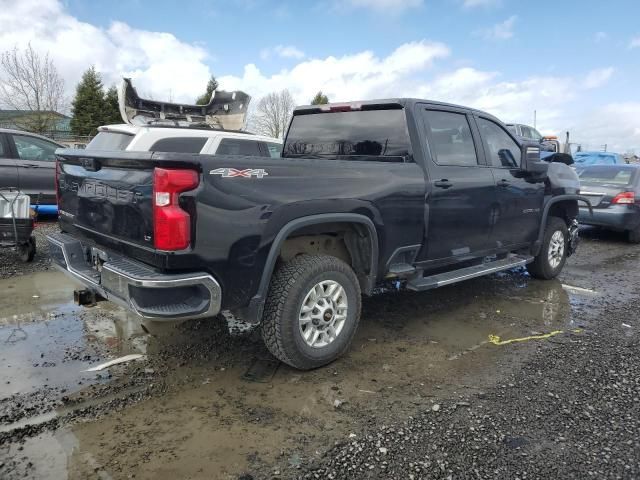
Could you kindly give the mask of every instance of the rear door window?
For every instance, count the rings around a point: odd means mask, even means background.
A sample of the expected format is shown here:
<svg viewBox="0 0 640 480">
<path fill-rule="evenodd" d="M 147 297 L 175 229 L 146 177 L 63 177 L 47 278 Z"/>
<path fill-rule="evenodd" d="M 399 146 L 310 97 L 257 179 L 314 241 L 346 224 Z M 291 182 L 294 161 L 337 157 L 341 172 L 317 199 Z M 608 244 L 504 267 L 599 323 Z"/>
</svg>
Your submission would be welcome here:
<svg viewBox="0 0 640 480">
<path fill-rule="evenodd" d="M 438 165 L 449 166 L 478 166 L 478 160 L 470 126 L 466 115 L 462 113 L 426 110 L 425 115 L 426 126 L 433 159 Z"/>
<path fill-rule="evenodd" d="M 202 149 L 207 141 L 207 137 L 171 137 L 158 140 L 150 147 L 150 151 L 157 152 L 186 153 L 200 153 Z"/>
<path fill-rule="evenodd" d="M 133 135 L 119 132 L 115 132 L 101 131 L 95 136 L 87 146 L 86 149 L 89 150 L 116 151 L 125 150 L 134 137 Z"/>
<path fill-rule="evenodd" d="M 237 139 L 233 138 L 224 138 L 220 143 L 216 152 L 216 155 L 235 155 L 242 156 L 246 155 L 253 156 L 265 156 L 261 150 L 258 141 Z"/>
<path fill-rule="evenodd" d="M 17 152 L 18 158 L 22 160 L 39 161 L 55 161 L 55 149 L 61 148 L 56 144 L 39 138 L 22 135 L 17 135 L 12 135 Z"/>
<path fill-rule="evenodd" d="M 521 151 L 519 146 L 508 134 L 503 128 L 496 123 L 487 119 L 479 118 L 477 120 L 479 130 L 484 143 L 485 153 L 492 166 L 496 167 L 511 168 L 519 168 L 521 161 Z"/>
</svg>

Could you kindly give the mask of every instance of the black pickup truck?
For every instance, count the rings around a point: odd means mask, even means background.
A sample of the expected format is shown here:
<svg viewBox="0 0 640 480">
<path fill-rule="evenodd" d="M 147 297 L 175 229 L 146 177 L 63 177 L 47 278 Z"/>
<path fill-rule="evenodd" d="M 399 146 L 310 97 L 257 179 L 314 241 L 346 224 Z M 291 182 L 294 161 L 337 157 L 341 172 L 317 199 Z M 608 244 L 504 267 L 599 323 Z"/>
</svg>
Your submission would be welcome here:
<svg viewBox="0 0 640 480">
<path fill-rule="evenodd" d="M 57 177 L 61 233 L 49 237 L 54 262 L 87 288 L 76 293 L 81 304 L 107 298 L 147 319 L 169 320 L 211 317 L 226 309 L 252 323 L 261 323 L 262 335 L 270 351 L 282 361 L 299 369 L 311 369 L 331 362 L 347 350 L 355 334 L 361 311 L 361 294 L 372 295 L 379 285 L 420 291 L 523 265 L 534 278 L 550 279 L 558 275 L 577 244 L 577 221 L 580 180 L 566 164 L 540 161 L 538 145 L 521 145 L 499 120 L 483 112 L 459 106 L 414 99 L 391 99 L 296 108 L 285 140 L 282 158 L 177 153 L 58 150 Z"/>
</svg>

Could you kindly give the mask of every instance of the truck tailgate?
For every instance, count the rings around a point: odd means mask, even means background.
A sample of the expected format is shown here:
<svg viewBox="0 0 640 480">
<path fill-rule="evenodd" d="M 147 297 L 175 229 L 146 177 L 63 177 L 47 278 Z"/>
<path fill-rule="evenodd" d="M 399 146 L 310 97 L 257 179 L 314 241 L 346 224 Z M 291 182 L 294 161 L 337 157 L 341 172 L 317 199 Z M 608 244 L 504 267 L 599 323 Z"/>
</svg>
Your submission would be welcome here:
<svg viewBox="0 0 640 480">
<path fill-rule="evenodd" d="M 198 162 L 171 161 L 159 160 L 153 152 L 107 152 L 70 150 L 58 150 L 57 183 L 59 214 L 60 222 L 63 230 L 79 231 L 99 243 L 122 243 L 135 245 L 150 249 L 154 249 L 153 192 L 154 168 L 159 166 L 163 168 L 173 168 L 186 167 L 199 170 Z"/>
</svg>

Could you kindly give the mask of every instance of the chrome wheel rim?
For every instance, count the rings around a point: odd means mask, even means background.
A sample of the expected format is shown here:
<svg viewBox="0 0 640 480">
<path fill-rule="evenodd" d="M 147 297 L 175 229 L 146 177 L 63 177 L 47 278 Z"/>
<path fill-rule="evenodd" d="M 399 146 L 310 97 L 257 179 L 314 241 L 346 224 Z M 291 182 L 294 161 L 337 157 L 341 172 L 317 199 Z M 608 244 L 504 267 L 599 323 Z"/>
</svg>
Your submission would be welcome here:
<svg viewBox="0 0 640 480">
<path fill-rule="evenodd" d="M 303 301 L 299 313 L 299 328 L 302 338 L 308 346 L 315 348 L 322 348 L 333 342 L 340 334 L 345 326 L 348 310 L 348 300 L 345 290 L 338 282 L 331 280 L 326 280 L 318 283 L 308 292 Z"/>
<path fill-rule="evenodd" d="M 548 256 L 549 265 L 554 269 L 558 267 L 562 261 L 564 256 L 565 246 L 565 237 L 562 231 L 558 230 L 553 233 L 551 238 L 549 247 Z"/>
</svg>

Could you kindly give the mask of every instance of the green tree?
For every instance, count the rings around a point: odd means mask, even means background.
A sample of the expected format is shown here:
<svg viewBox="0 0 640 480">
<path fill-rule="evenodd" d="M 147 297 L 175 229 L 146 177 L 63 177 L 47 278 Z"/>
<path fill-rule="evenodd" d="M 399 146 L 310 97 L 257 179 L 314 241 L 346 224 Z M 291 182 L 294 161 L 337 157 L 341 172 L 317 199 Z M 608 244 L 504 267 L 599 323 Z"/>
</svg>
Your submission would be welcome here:
<svg viewBox="0 0 640 480">
<path fill-rule="evenodd" d="M 321 105 L 328 104 L 329 102 L 329 98 L 320 91 L 319 91 L 311 101 L 311 105 Z"/>
<path fill-rule="evenodd" d="M 104 97 L 105 108 L 104 111 L 103 124 L 107 125 L 112 124 L 118 124 L 123 122 L 123 120 L 119 108 L 117 88 L 115 86 L 111 86 L 107 91 Z"/>
<path fill-rule="evenodd" d="M 100 74 L 96 71 L 94 66 L 91 66 L 83 75 L 81 80 L 76 89 L 76 93 L 72 103 L 72 118 L 70 124 L 73 135 L 95 135 L 97 132 L 97 127 L 104 123 L 105 113 L 105 98 Z"/>
<path fill-rule="evenodd" d="M 209 80 L 206 87 L 206 91 L 204 94 L 197 98 L 196 103 L 198 105 L 204 105 L 208 104 L 212 96 L 213 92 L 217 89 L 219 85 L 217 81 L 213 75 L 212 75 Z"/>
</svg>

